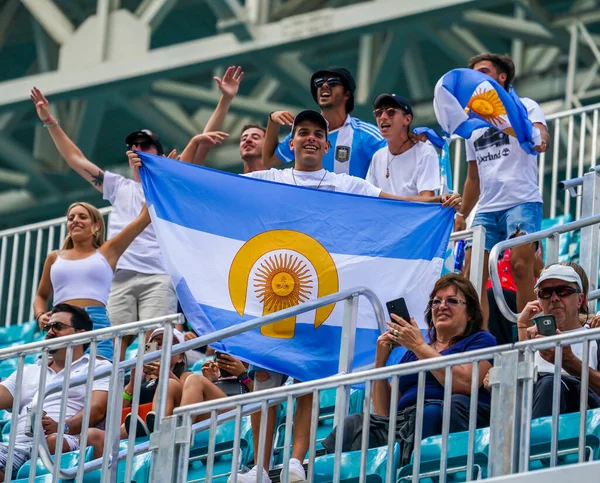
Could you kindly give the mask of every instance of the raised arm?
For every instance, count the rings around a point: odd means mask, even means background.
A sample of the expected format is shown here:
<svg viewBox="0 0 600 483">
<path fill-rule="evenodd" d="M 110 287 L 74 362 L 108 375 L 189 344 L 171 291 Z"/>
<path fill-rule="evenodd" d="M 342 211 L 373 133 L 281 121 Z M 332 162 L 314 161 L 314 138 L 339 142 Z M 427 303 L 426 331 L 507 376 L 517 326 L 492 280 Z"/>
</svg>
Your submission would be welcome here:
<svg viewBox="0 0 600 483">
<path fill-rule="evenodd" d="M 287 111 L 275 111 L 269 115 L 263 147 L 262 156 L 265 169 L 269 169 L 281 164 L 282 160 L 275 154 L 276 149 L 279 143 L 279 132 L 280 126 L 286 125 L 291 127 L 294 119 L 294 115 Z"/>
<path fill-rule="evenodd" d="M 388 193 L 382 191 L 378 197 L 406 201 L 436 203 L 441 203 L 443 207 L 451 207 L 458 211 L 460 209 L 462 202 L 461 196 L 457 193 L 443 195 L 429 196 L 398 196 Z"/>
<path fill-rule="evenodd" d="M 141 212 L 136 219 L 135 219 L 118 234 L 104 243 L 99 250 L 114 270 L 120 257 L 125 251 L 136 237 L 150 224 L 151 220 L 146 203 L 143 204 Z"/>
<path fill-rule="evenodd" d="M 387 378 L 373 381 L 373 390 L 372 395 L 374 410 L 375 414 L 382 416 L 389 416 L 390 407 L 391 387 Z M 389 331 L 378 337 L 376 349 L 375 364 L 375 368 L 385 367 L 393 348 L 398 345 L 391 339 Z"/>
<path fill-rule="evenodd" d="M 53 264 L 56 260 L 58 255 L 57 252 L 51 252 L 46 259 L 36 295 L 33 304 L 34 314 L 39 326 L 41 326 L 47 323 L 49 318 L 47 314 L 48 310 L 48 303 L 53 290 L 53 289 L 50 277 L 50 271 Z"/>
<path fill-rule="evenodd" d="M 222 94 L 214 111 L 207 123 L 204 129 L 203 134 L 213 135 L 217 133 L 223 135 L 221 131 L 226 116 L 233 100 L 238 92 L 240 84 L 244 76 L 241 66 L 230 66 L 225 72 L 222 78 L 215 76 L 214 79 L 218 87 Z M 221 142 L 204 142 L 198 135 L 193 138 L 180 156 L 180 160 L 186 162 L 199 165 L 203 164 L 207 155 L 211 148 L 223 141 L 223 138 L 217 140 Z"/>
<path fill-rule="evenodd" d="M 104 171 L 87 159 L 81 151 L 66 134 L 52 115 L 48 101 L 39 89 L 35 87 L 31 90 L 30 98 L 34 102 L 38 116 L 46 127 L 56 147 L 60 154 L 71 168 L 90 183 L 99 192 L 103 192 Z"/>
</svg>

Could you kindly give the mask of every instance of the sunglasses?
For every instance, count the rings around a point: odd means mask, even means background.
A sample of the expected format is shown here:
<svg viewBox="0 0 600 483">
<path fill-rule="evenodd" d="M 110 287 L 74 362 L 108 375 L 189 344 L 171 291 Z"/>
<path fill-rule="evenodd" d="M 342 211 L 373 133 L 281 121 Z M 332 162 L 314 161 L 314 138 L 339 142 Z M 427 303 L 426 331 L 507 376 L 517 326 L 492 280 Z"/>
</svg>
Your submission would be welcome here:
<svg viewBox="0 0 600 483">
<path fill-rule="evenodd" d="M 330 77 L 328 78 L 316 78 L 313 82 L 313 84 L 317 89 L 322 87 L 325 83 L 327 83 L 329 87 L 334 87 L 338 85 L 341 85 L 342 83 L 341 79 L 338 77 Z"/>
<path fill-rule="evenodd" d="M 555 292 L 558 297 L 563 298 L 577 293 L 581 293 L 581 290 L 565 285 L 561 285 L 559 286 L 550 287 L 542 288 L 538 289 L 537 294 L 539 299 L 550 299 Z"/>
<path fill-rule="evenodd" d="M 156 145 L 151 141 L 146 140 L 144 141 L 136 142 L 129 146 L 130 149 L 133 149 L 134 146 L 136 146 L 142 151 L 147 151 L 152 147 Z"/>
<path fill-rule="evenodd" d="M 64 329 L 69 328 L 73 328 L 73 326 L 65 324 L 61 322 L 57 321 L 53 322 L 51 322 L 41 327 L 41 331 L 46 334 L 50 332 L 51 330 L 55 332 L 55 333 L 62 332 Z"/>
<path fill-rule="evenodd" d="M 455 297 L 450 297 L 443 299 L 435 298 L 429 302 L 432 309 L 438 309 L 444 302 L 449 308 L 454 308 L 462 304 L 466 305 L 466 301 L 464 301 Z"/>
<path fill-rule="evenodd" d="M 379 118 L 383 115 L 384 111 L 386 113 L 388 117 L 393 118 L 397 113 L 401 113 L 405 112 L 401 109 L 393 108 L 380 108 L 373 111 L 373 114 L 375 118 Z"/>
</svg>

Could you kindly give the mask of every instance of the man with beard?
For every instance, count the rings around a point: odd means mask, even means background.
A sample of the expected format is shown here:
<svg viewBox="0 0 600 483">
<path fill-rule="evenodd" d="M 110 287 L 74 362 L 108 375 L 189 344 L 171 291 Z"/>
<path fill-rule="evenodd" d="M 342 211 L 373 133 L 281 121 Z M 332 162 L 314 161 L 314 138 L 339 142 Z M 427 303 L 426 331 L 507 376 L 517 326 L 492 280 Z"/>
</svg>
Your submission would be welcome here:
<svg viewBox="0 0 600 483">
<path fill-rule="evenodd" d="M 11 472 L 16 472 L 31 456 L 32 436 L 26 433 L 28 415 L 31 405 L 39 398 L 38 389 L 42 368 L 40 363 L 25 365 L 22 378 L 18 381 L 16 372 L 0 383 L 0 409 L 12 411 L 13 399 L 17 385 L 21 385 L 21 394 L 15 444 L 10 450 L 7 444 L 0 443 L 0 480 L 4 481 L 9 451 L 13 451 L 14 459 Z M 49 321 L 42 328 L 47 340 L 71 335 L 92 330 L 93 324 L 87 312 L 81 308 L 66 304 L 59 304 L 51 309 Z M 84 401 L 87 388 L 84 384 L 77 387 L 68 388 L 68 401 L 62 446 L 62 452 L 79 450 L 79 436 L 82 428 Z M 92 429 L 106 418 L 109 382 L 107 377 L 93 382 L 90 410 L 88 445 L 93 446 L 95 458 L 102 454 L 102 430 Z M 55 392 L 44 399 L 41 405 L 41 426 L 51 453 L 55 453 L 61 404 L 62 392 Z M 46 370 L 46 386 L 63 380 L 67 348 L 62 348 L 50 352 L 52 359 Z M 72 346 L 72 363 L 70 369 L 70 378 L 88 374 L 90 360 L 86 352 L 88 344 Z M 108 361 L 98 358 L 95 362 L 96 369 L 111 365 Z"/>
<path fill-rule="evenodd" d="M 355 81 L 347 69 L 340 67 L 332 67 L 313 74 L 311 80 L 311 92 L 328 124 L 331 149 L 323 157 L 323 166 L 327 171 L 365 178 L 373 155 L 386 144 L 377 127 L 371 124 L 350 116 L 354 106 Z M 289 144 L 291 133 L 278 145 L 279 127 L 286 125 L 291 127 L 295 116 L 287 111 L 277 111 L 270 114 L 263 151 L 263 162 L 266 169 L 284 163 L 292 163 L 295 158 Z"/>
</svg>

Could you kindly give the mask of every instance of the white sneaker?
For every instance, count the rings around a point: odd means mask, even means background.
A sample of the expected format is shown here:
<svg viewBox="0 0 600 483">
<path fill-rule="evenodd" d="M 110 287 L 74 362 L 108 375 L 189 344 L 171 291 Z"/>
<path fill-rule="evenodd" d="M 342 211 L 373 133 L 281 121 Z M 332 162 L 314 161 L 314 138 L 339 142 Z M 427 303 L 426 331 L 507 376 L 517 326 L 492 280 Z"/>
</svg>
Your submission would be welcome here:
<svg viewBox="0 0 600 483">
<path fill-rule="evenodd" d="M 295 458 L 291 458 L 289 462 L 288 471 L 288 483 L 297 483 L 306 481 L 306 474 L 304 468 L 302 464 L 299 460 Z M 283 482 L 283 469 L 280 477 Z"/>
<path fill-rule="evenodd" d="M 258 466 L 254 466 L 251 470 L 245 473 L 237 473 L 237 483 L 256 483 L 258 474 Z M 262 483 L 271 483 L 271 479 L 269 477 L 266 471 L 262 470 Z M 228 482 L 231 482 L 231 475 L 228 480 Z"/>
</svg>

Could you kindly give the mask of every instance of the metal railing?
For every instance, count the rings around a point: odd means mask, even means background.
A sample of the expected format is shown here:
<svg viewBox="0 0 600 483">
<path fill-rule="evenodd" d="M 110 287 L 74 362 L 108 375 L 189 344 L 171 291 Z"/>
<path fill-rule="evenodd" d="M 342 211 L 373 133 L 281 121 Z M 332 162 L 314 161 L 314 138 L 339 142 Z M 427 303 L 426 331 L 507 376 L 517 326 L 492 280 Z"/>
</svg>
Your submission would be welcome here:
<svg viewBox="0 0 600 483">
<path fill-rule="evenodd" d="M 483 275 L 485 248 L 485 227 L 479 225 L 466 230 L 452 233 L 449 242 L 452 243 L 462 239 L 467 242 L 472 241 L 469 278 L 480 296 L 485 287 L 483 287 Z"/>
<path fill-rule="evenodd" d="M 55 219 L 0 231 L 0 324 L 7 326 L 21 324 L 25 321 L 33 320 L 33 301 L 35 297 L 45 258 L 52 251 L 61 247 L 66 235 L 66 216 Z M 100 209 L 105 218 L 106 226 L 108 226 L 108 217 L 112 208 L 108 207 Z"/>
<path fill-rule="evenodd" d="M 358 301 L 361 296 L 366 298 L 373 308 L 375 320 L 381 332 L 385 331 L 385 317 L 380 301 L 370 289 L 357 287 L 298 305 L 279 312 L 258 318 L 176 345 L 172 345 L 172 326 L 166 323 L 162 350 L 141 356 L 144 352 L 139 352 L 137 358 L 122 362 L 112 368 L 103 368 L 88 374 L 49 385 L 44 392 L 45 397 L 60 391 L 66 394 L 65 387 L 73 388 L 85 384 L 89 394 L 94 380 L 110 377 L 106 432 L 103 458 L 81 464 L 77 468 L 61 469 L 60 464 L 63 434 L 61 428 L 64 423 L 64 400 L 60 419 L 56 454 L 53 461 L 44 439 L 37 436 L 33 443 L 39 443 L 40 456 L 46 467 L 58 478 L 81 480 L 84 473 L 101 469 L 102 481 L 107 483 L 116 481 L 119 461 L 126 460 L 125 481 L 131 481 L 133 456 L 157 449 L 157 440 L 134 445 L 134 438 L 141 382 L 142 366 L 151 361 L 161 359 L 161 371 L 157 387 L 158 395 L 157 427 L 159 431 L 165 412 L 165 402 L 167 398 L 167 384 L 171 357 L 208 344 L 294 316 L 342 301 L 345 303 L 341 336 L 339 373 L 351 372 L 358 315 Z M 130 433 L 127 449 L 119 451 L 119 434 L 124 372 L 134 367 L 136 371 L 134 387 Z M 121 337 L 143 329 L 149 330 L 144 321 L 96 331 L 88 337 L 92 342 L 89 353 L 94 357 L 97 340 L 115 336 L 115 352 L 119 353 Z M 62 345 L 71 346 L 74 340 L 81 344 L 86 338 L 83 334 L 64 338 Z M 336 421 L 342 420 L 347 411 L 347 397 L 346 404 L 336 407 Z M 40 420 L 38 406 L 32 406 L 32 414 L 36 421 Z M 143 350 L 143 333 L 139 333 L 139 351 Z M 85 450 L 85 438 L 81 441 L 80 458 Z M 250 407 L 243 410 L 248 414 L 257 409 Z M 86 395 L 86 410 L 89 410 L 89 395 Z M 198 425 L 193 431 L 202 431 L 202 425 Z M 84 420 L 84 430 L 89 420 Z"/>
</svg>

